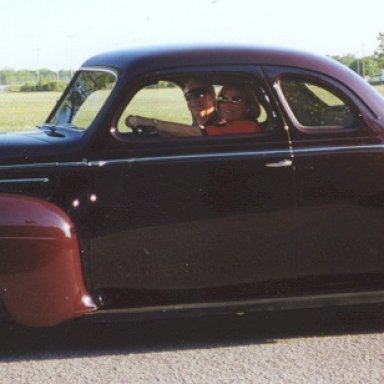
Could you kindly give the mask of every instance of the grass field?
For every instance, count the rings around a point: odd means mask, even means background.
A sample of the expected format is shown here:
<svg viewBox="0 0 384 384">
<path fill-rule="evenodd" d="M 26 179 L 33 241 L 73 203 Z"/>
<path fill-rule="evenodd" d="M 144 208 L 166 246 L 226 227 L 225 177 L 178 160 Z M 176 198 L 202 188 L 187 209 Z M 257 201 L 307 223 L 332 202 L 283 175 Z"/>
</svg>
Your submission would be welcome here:
<svg viewBox="0 0 384 384">
<path fill-rule="evenodd" d="M 49 113 L 60 96 L 59 92 L 35 92 L 31 93 L 13 92 L 0 92 L 0 132 L 20 131 L 34 129 L 39 124 L 45 121 Z M 163 103 L 161 108 L 165 116 L 156 116 L 167 119 L 170 111 L 163 107 L 168 103 Z M 141 112 L 138 107 L 131 106 L 132 109 L 128 112 L 133 112 L 137 114 Z M 185 119 L 189 118 L 186 108 L 182 111 L 179 111 Z M 376 87 L 380 93 L 384 95 L 384 85 Z M 155 101 L 153 101 L 152 106 L 155 107 Z M 175 105 L 169 102 L 168 105 Z"/>
<path fill-rule="evenodd" d="M 49 113 L 60 96 L 60 93 L 54 92 L 35 92 L 31 93 L 13 92 L 0 92 L 0 132 L 25 130 L 34 129 L 37 124 L 45 121 Z"/>
<path fill-rule="evenodd" d="M 44 122 L 60 96 L 60 93 L 50 92 L 35 92 L 31 93 L 13 92 L 0 92 L 0 132 L 24 131 L 32 129 L 37 125 Z M 191 123 L 191 117 L 184 100 L 181 91 L 174 88 L 162 89 L 161 95 L 157 92 L 151 89 L 141 91 L 140 96 L 135 98 L 136 102 L 131 103 L 123 114 L 124 117 L 129 114 L 149 116 L 171 121 L 176 119 L 178 122 Z M 82 113 L 79 113 L 73 123 L 79 127 L 86 127 L 96 111 L 92 111 L 92 102 L 91 106 L 85 107 Z M 123 119 L 119 124 L 119 130 L 126 131 Z M 96 103 L 97 107 L 101 104 Z"/>
</svg>

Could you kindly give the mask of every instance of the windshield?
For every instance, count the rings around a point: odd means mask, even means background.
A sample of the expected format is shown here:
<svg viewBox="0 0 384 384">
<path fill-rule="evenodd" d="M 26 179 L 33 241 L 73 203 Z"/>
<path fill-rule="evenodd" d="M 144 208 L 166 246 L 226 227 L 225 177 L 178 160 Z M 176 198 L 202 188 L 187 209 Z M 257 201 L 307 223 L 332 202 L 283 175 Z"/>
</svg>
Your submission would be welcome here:
<svg viewBox="0 0 384 384">
<path fill-rule="evenodd" d="M 57 107 L 55 112 L 46 123 L 58 126 L 69 126 L 74 128 L 83 129 L 88 128 L 104 104 L 110 93 L 116 81 L 116 77 L 114 73 L 108 71 L 96 70 L 86 70 L 78 72 L 76 76 L 75 80 L 67 91 L 59 106 Z"/>
</svg>

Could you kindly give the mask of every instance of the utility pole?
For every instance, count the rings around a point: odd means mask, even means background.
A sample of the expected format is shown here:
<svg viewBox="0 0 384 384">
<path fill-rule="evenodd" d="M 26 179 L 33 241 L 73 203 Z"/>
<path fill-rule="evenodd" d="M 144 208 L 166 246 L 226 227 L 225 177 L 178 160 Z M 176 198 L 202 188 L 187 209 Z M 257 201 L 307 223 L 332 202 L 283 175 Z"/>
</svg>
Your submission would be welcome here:
<svg viewBox="0 0 384 384">
<path fill-rule="evenodd" d="M 40 81 L 40 75 L 39 64 L 40 66 L 39 61 L 39 57 L 40 49 L 38 46 L 36 49 L 36 63 L 37 79 L 37 83 L 41 82 Z"/>
<path fill-rule="evenodd" d="M 357 74 L 360 75 L 360 63 L 359 56 L 359 52 L 356 53 L 357 70 Z"/>
<path fill-rule="evenodd" d="M 67 37 L 69 40 L 69 47 L 70 65 L 70 76 L 72 79 L 73 73 L 73 47 L 72 42 L 73 36 L 71 35 L 67 35 Z"/>
</svg>

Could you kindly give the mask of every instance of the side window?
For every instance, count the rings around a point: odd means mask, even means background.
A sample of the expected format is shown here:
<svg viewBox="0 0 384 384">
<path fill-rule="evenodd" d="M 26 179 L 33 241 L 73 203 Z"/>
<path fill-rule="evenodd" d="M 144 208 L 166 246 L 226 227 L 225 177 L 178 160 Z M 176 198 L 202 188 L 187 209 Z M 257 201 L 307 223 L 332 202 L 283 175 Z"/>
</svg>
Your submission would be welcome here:
<svg viewBox="0 0 384 384">
<path fill-rule="evenodd" d="M 161 120 L 184 124 L 192 124 L 191 114 L 190 113 L 185 102 L 182 90 L 179 86 L 172 82 L 166 81 L 158 81 L 155 83 L 144 87 L 139 90 L 131 101 L 126 107 L 118 124 L 118 132 L 132 133 L 132 129 L 126 125 L 124 118 L 128 116 L 146 116 L 152 119 Z"/>
<path fill-rule="evenodd" d="M 131 136 L 154 137 L 183 137 L 192 136 L 196 137 L 267 133 L 273 131 L 277 124 L 277 114 L 273 112 L 270 101 L 265 90 L 257 83 L 256 79 L 244 74 L 236 74 L 216 73 L 214 74 L 198 74 L 180 75 L 159 79 L 138 89 L 123 111 L 117 124 L 117 131 L 127 138 Z"/>
<path fill-rule="evenodd" d="M 342 95 L 336 94 L 333 90 L 322 85 L 314 82 L 299 78 L 285 78 L 280 80 L 280 89 L 293 119 L 303 128 L 320 130 L 325 128 L 337 130 L 347 128 L 353 128 L 357 126 L 358 122 L 358 114 L 350 106 L 348 102 Z"/>
</svg>

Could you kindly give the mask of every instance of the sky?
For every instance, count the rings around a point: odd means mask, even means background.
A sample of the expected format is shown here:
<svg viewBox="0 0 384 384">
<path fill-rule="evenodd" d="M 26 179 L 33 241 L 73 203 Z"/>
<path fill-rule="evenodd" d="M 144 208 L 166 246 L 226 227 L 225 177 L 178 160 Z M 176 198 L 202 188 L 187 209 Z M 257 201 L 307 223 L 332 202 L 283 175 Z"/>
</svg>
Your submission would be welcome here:
<svg viewBox="0 0 384 384">
<path fill-rule="evenodd" d="M 352 54 L 360 57 L 372 54 L 378 46 L 377 34 L 384 31 L 384 0 L 368 0 L 356 2 L 349 0 L 323 0 L 319 1 L 287 0 L 78 0 L 0 0 L 0 68 L 28 69 L 47 68 L 54 70 L 65 69 L 76 69 L 89 57 L 102 52 L 139 46 L 211 44 L 223 44 L 256 45 L 292 48 L 324 55 L 341 55 Z"/>
</svg>

